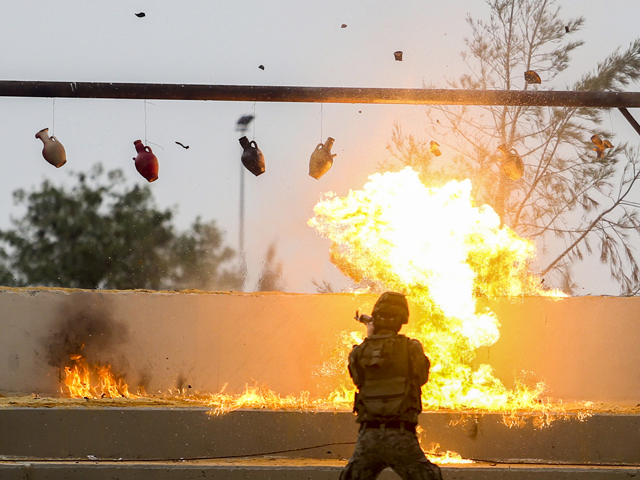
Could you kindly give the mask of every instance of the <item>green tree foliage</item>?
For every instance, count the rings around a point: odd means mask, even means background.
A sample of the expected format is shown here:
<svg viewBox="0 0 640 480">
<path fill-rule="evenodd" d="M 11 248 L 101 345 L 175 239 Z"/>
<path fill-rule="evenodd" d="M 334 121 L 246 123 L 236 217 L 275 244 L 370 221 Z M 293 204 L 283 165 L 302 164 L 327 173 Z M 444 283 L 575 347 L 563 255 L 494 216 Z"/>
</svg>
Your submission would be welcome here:
<svg viewBox="0 0 640 480">
<path fill-rule="evenodd" d="M 448 163 L 430 153 L 428 141 L 404 134 L 397 126 L 389 147 L 397 163 L 419 170 L 426 185 L 438 186 L 451 179 L 472 178 L 475 198 L 481 203 L 490 204 L 506 224 L 524 236 L 536 239 L 544 248 L 552 238 L 564 248 L 541 268 L 542 274 L 550 273 L 567 287 L 572 284 L 570 269 L 572 263 L 596 252 L 626 294 L 637 291 L 640 281 L 640 271 L 632 244 L 640 229 L 637 205 L 629 200 L 631 189 L 640 176 L 640 152 L 623 144 L 615 145 L 614 134 L 604 127 L 604 111 L 599 109 L 522 106 L 473 107 L 442 107 L 432 107 L 428 112 L 430 136 L 442 145 L 441 149 L 454 153 L 455 158 Z M 584 43 L 573 39 L 583 26 L 584 18 L 563 19 L 555 0 L 487 0 L 489 11 L 488 20 L 467 19 L 472 32 L 462 56 L 470 72 L 450 84 L 451 88 L 474 89 L 524 90 L 535 89 L 564 90 L 559 80 L 566 78 L 571 54 Z M 636 40 L 625 50 L 617 50 L 567 89 L 578 91 L 619 91 L 640 78 L 640 40 Z M 512 181 L 500 172 L 502 158 L 496 148 L 501 145 L 516 149 L 524 161 L 526 171 L 521 179 Z M 614 147 L 598 157 L 590 139 L 593 134 L 613 141 Z M 524 79 L 524 71 L 535 70 L 542 78 L 542 84 L 527 84 Z"/>
<path fill-rule="evenodd" d="M 49 286 L 96 289 L 183 289 L 187 288 L 210 289 L 235 289 L 239 284 L 238 275 L 232 268 L 223 268 L 234 258 L 234 251 L 222 245 L 222 236 L 214 222 L 203 223 L 197 218 L 189 231 L 177 235 L 172 223 L 174 212 L 170 209 L 162 211 L 155 208 L 150 187 L 126 186 L 122 172 L 118 170 L 108 172 L 105 179 L 102 167 L 98 164 L 88 175 L 83 173 L 71 174 L 78 182 L 69 189 L 53 185 L 48 180 L 32 191 L 16 190 L 13 195 L 16 205 L 27 209 L 23 217 L 11 219 L 15 228 L 0 232 L 0 280 L 6 285 L 31 286 Z"/>
</svg>

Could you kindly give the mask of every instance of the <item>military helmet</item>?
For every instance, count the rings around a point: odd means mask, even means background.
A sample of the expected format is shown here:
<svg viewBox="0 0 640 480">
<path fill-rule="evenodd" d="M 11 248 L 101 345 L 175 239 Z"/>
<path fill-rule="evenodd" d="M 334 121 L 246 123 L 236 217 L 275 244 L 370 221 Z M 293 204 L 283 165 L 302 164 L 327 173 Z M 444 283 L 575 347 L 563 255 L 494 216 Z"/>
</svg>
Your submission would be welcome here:
<svg viewBox="0 0 640 480">
<path fill-rule="evenodd" d="M 374 320 L 378 317 L 393 318 L 399 320 L 401 324 L 407 324 L 409 313 L 408 302 L 403 294 L 395 292 L 384 292 L 379 298 L 374 306 L 372 313 Z"/>
</svg>

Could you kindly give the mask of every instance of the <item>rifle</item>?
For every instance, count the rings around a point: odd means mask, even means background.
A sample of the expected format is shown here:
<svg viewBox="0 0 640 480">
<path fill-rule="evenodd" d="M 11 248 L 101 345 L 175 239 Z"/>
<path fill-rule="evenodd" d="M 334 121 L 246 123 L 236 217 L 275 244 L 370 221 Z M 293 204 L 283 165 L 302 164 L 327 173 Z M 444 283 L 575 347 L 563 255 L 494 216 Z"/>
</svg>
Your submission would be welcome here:
<svg viewBox="0 0 640 480">
<path fill-rule="evenodd" d="M 357 321 L 361 323 L 366 324 L 370 323 L 372 320 L 372 316 L 364 314 L 360 315 L 358 310 L 357 309 L 354 318 Z"/>
</svg>

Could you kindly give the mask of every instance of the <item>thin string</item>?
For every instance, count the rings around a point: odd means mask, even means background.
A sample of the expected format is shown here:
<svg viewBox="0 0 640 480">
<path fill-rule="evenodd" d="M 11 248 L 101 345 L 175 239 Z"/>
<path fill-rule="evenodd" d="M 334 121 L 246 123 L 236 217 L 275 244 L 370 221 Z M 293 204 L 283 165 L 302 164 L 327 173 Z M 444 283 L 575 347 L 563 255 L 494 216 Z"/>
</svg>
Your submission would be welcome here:
<svg viewBox="0 0 640 480">
<path fill-rule="evenodd" d="M 253 107 L 253 118 L 254 116 L 253 123 L 253 135 L 252 140 L 255 140 L 256 136 L 256 102 L 254 102 Z"/>
<path fill-rule="evenodd" d="M 152 102 L 148 102 L 145 98 L 144 103 L 144 120 L 145 124 L 144 129 L 144 145 L 153 145 L 158 147 L 164 150 L 164 147 L 156 143 L 155 143 L 148 141 L 147 136 L 147 104 L 154 106 L 156 105 Z"/>
<path fill-rule="evenodd" d="M 153 142 L 149 142 L 145 141 L 145 145 L 153 145 L 158 147 L 162 149 L 163 151 L 164 149 L 164 147 L 160 145 Z"/>
<path fill-rule="evenodd" d="M 610 122 L 611 130 L 611 135 L 613 135 L 613 126 L 611 116 L 611 109 L 608 109 L 608 113 Z"/>
<path fill-rule="evenodd" d="M 145 98 L 144 103 L 144 144 L 147 145 L 147 101 Z"/>
<path fill-rule="evenodd" d="M 52 136 L 56 135 L 55 134 L 55 98 L 52 98 Z"/>
</svg>

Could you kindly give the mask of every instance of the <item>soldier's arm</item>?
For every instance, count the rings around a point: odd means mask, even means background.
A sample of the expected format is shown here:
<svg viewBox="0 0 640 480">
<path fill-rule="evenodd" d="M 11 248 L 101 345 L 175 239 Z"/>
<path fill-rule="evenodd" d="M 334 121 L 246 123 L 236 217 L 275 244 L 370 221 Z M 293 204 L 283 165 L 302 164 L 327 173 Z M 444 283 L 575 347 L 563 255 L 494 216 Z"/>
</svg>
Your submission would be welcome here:
<svg viewBox="0 0 640 480">
<path fill-rule="evenodd" d="M 424 353 L 422 345 L 418 340 L 410 339 L 409 342 L 409 353 L 411 360 L 411 364 L 414 374 L 419 381 L 419 385 L 424 385 L 428 380 L 429 376 L 430 362 L 428 358 Z"/>
<path fill-rule="evenodd" d="M 349 355 L 349 365 L 348 367 L 350 375 L 355 385 L 359 387 L 362 385 L 364 378 L 364 371 L 358 360 L 359 345 L 355 345 Z"/>
</svg>

